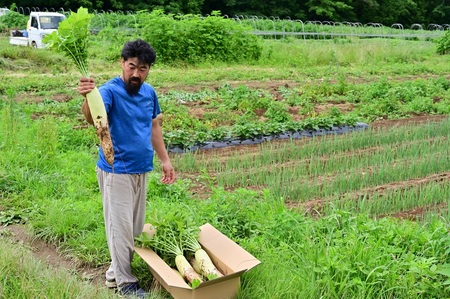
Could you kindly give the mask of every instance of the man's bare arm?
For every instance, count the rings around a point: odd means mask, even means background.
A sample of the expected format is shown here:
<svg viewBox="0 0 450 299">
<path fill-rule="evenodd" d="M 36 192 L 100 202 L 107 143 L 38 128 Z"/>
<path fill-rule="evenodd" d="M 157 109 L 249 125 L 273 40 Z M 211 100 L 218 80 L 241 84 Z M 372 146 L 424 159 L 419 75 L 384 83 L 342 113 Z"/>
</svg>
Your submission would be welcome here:
<svg viewBox="0 0 450 299">
<path fill-rule="evenodd" d="M 81 95 L 85 97 L 84 101 L 82 105 L 82 111 L 84 115 L 86 120 L 88 123 L 93 125 L 93 121 L 92 117 L 86 97 L 86 94 L 93 90 L 95 87 L 95 83 L 94 79 L 90 78 L 81 78 L 78 85 L 78 91 Z"/>
<path fill-rule="evenodd" d="M 82 111 L 84 115 L 87 122 L 92 125 L 94 124 L 92 117 L 87 100 L 85 97 L 83 104 L 82 105 Z"/>
</svg>

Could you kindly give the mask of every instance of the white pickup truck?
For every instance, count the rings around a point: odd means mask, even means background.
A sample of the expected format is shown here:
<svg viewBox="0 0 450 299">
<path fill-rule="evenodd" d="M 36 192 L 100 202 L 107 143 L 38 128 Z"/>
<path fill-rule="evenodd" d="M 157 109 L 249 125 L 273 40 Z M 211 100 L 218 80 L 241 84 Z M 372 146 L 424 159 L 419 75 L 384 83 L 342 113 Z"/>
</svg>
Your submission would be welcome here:
<svg viewBox="0 0 450 299">
<path fill-rule="evenodd" d="M 10 37 L 10 44 L 14 45 L 25 46 L 29 46 L 35 48 L 43 48 L 46 46 L 42 41 L 45 36 L 46 35 L 56 30 L 57 30 L 59 23 L 64 20 L 66 16 L 62 14 L 53 12 L 31 12 L 30 17 L 28 21 L 26 30 L 12 30 Z"/>
</svg>

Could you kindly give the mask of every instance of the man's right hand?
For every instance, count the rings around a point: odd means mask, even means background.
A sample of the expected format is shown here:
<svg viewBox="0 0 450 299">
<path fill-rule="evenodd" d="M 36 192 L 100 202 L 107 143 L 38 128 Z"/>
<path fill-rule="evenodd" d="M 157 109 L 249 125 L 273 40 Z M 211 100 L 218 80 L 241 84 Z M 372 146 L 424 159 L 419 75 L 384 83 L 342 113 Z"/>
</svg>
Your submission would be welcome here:
<svg viewBox="0 0 450 299">
<path fill-rule="evenodd" d="M 92 91 L 95 87 L 95 82 L 93 78 L 81 78 L 78 85 L 78 91 L 82 96 L 86 96 L 86 94 Z"/>
<path fill-rule="evenodd" d="M 92 117 L 86 97 L 86 93 L 87 94 L 92 91 L 95 87 L 95 82 L 93 78 L 81 78 L 78 85 L 78 91 L 81 95 L 85 97 L 85 99 L 82 105 L 82 111 L 85 117 L 86 121 L 90 124 L 94 124 Z"/>
</svg>

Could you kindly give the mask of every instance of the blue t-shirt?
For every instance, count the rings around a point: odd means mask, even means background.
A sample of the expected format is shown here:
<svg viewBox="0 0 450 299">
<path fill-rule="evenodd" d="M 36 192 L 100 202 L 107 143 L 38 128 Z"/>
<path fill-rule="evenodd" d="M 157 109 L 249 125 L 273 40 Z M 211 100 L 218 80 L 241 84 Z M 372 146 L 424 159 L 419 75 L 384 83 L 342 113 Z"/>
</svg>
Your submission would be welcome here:
<svg viewBox="0 0 450 299">
<path fill-rule="evenodd" d="M 132 96 L 127 93 L 125 89 L 125 84 L 119 76 L 107 82 L 98 89 L 101 93 L 108 117 L 109 125 L 114 151 L 114 168 L 109 165 L 106 160 L 102 150 L 100 147 L 97 166 L 104 171 L 125 174 L 144 173 L 153 170 L 153 163 L 154 151 L 151 143 L 152 121 L 155 118 L 161 113 L 156 93 L 152 86 L 144 82 L 139 90 L 138 94 Z"/>
</svg>

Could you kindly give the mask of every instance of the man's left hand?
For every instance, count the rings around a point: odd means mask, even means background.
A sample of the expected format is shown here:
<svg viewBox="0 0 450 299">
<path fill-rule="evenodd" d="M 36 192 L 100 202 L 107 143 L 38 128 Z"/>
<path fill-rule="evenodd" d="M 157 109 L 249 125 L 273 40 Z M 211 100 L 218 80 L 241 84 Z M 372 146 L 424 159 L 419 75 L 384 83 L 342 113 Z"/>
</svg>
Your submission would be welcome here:
<svg viewBox="0 0 450 299">
<path fill-rule="evenodd" d="M 166 163 L 162 163 L 163 176 L 161 180 L 162 183 L 167 184 L 171 184 L 175 182 L 176 178 L 175 172 L 170 162 L 164 162 Z"/>
</svg>

